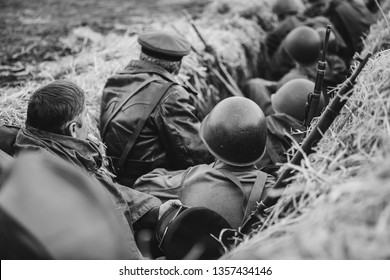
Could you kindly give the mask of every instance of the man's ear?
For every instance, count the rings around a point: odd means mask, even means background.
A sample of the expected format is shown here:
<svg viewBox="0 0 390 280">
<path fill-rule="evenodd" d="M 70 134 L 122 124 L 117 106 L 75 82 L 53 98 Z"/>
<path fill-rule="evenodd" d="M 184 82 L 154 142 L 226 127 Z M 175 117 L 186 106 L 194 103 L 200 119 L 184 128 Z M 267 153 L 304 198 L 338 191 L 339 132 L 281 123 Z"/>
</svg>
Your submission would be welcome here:
<svg viewBox="0 0 390 280">
<path fill-rule="evenodd" d="M 76 122 L 72 122 L 68 127 L 68 132 L 71 137 L 76 138 L 77 138 L 76 131 L 76 124 L 77 126 Z"/>
</svg>

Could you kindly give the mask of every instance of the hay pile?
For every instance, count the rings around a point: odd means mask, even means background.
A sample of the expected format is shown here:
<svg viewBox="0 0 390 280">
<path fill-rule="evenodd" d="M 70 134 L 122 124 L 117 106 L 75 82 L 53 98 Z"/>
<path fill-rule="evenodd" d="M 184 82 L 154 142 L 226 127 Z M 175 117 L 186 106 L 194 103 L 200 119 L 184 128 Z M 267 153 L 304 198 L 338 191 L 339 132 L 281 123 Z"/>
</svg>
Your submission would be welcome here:
<svg viewBox="0 0 390 280">
<path fill-rule="evenodd" d="M 255 234 L 225 256 L 224 258 L 249 259 L 390 259 L 390 86 L 390 50 L 385 50 L 376 54 L 369 62 L 359 77 L 352 97 L 324 137 L 317 148 L 317 153 L 313 154 L 298 167 L 299 172 L 268 219 L 267 228 Z M 390 40 L 390 30 L 384 27 L 387 23 L 383 20 L 373 27 L 365 43 L 365 51 L 383 49 Z M 281 218 L 282 211 L 286 217 Z M 390 12 L 386 17 L 390 19 Z"/>
<path fill-rule="evenodd" d="M 138 58 L 140 49 L 137 43 L 137 34 L 144 29 L 169 29 L 184 35 L 191 43 L 200 56 L 194 52 L 190 55 L 184 58 L 182 71 L 177 79 L 199 93 L 195 100 L 199 109 L 199 117 L 203 118 L 219 100 L 229 95 L 220 78 L 208 70 L 209 61 L 213 61 L 212 57 L 204 53 L 204 46 L 189 23 L 183 15 L 179 15 L 178 20 L 166 26 L 156 23 L 144 27 L 136 26 L 137 30 L 130 27 L 125 35 L 120 35 L 113 33 L 104 36 L 91 30 L 87 27 L 76 28 L 68 37 L 62 39 L 63 44 L 74 50 L 78 54 L 62 58 L 58 61 L 40 63 L 33 72 L 32 81 L 16 88 L 0 88 L 0 95 L 1 104 L 0 119 L 2 123 L 20 125 L 24 123 L 26 104 L 30 93 L 39 86 L 55 79 L 69 79 L 77 83 L 86 91 L 88 107 L 94 120 L 98 119 L 101 94 L 105 82 L 109 76 L 122 69 L 128 64 L 130 60 Z M 195 21 L 199 30 L 207 41 L 216 51 L 221 61 L 237 84 L 252 76 L 257 74 L 259 55 L 261 51 L 260 43 L 264 40 L 265 32 L 257 22 L 264 21 L 271 22 L 268 0 L 260 1 L 246 0 L 244 1 L 213 1 L 210 7 L 205 9 L 205 14 Z M 224 12 L 215 14 L 214 10 L 220 10 L 219 6 L 225 8 Z M 217 68 L 212 63 L 210 68 Z M 266 20 L 262 19 L 262 15 Z"/>
<path fill-rule="evenodd" d="M 225 256 L 226 258 L 271 259 L 293 258 L 298 259 L 345 259 L 364 258 L 381 259 L 390 257 L 390 171 L 390 125 L 389 121 L 390 99 L 390 51 L 383 51 L 376 54 L 359 77 L 353 97 L 319 145 L 316 153 L 300 167 L 295 183 L 290 186 L 270 217 L 267 229 L 244 242 Z M 70 79 L 82 87 L 86 92 L 88 107 L 95 123 L 94 128 L 96 133 L 101 93 L 107 78 L 124 67 L 132 59 L 138 58 L 139 48 L 135 34 L 144 29 L 164 27 L 175 31 L 187 37 L 199 55 L 194 52 L 184 59 L 182 71 L 178 78 L 181 82 L 199 92 L 196 100 L 202 118 L 221 99 L 229 95 L 220 78 L 209 70 L 217 69 L 208 63 L 214 59 L 204 56 L 204 46 L 186 19 L 180 16 L 176 21 L 167 26 L 156 24 L 135 30 L 130 28 L 125 35 L 110 33 L 104 36 L 85 27 L 77 28 L 67 37 L 61 40 L 71 48 L 78 50 L 76 55 L 62 58 L 58 61 L 41 63 L 33 70 L 33 80 L 17 88 L 10 87 L 0 88 L 0 122 L 19 125 L 24 123 L 26 106 L 30 93 L 41 85 L 55 79 Z M 257 63 L 262 60 L 261 44 L 264 40 L 266 31 L 272 27 L 274 19 L 269 11 L 271 0 L 216 0 L 206 9 L 204 14 L 195 21 L 200 31 L 210 45 L 214 47 L 220 59 L 239 86 L 247 78 L 261 74 Z M 365 44 L 365 49 L 376 52 L 389 48 L 390 32 L 384 19 L 379 24 L 373 26 Z M 289 212 L 282 220 L 279 214 L 287 208 Z"/>
<path fill-rule="evenodd" d="M 385 8 L 378 13 L 379 17 L 383 19 L 376 24 L 370 27 L 370 31 L 368 35 L 365 40 L 365 50 L 374 53 L 376 53 L 380 51 L 385 50 L 390 48 L 390 25 L 388 16 L 384 17 L 384 13 L 386 9 L 388 14 L 390 10 L 390 2 L 387 2 Z"/>
</svg>

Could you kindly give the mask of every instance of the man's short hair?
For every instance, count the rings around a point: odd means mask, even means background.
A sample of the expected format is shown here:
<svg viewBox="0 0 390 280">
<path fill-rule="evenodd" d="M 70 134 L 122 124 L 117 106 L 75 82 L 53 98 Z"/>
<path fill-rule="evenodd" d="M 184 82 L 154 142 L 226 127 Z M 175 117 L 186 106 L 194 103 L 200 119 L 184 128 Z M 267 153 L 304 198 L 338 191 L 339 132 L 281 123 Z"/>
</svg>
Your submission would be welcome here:
<svg viewBox="0 0 390 280">
<path fill-rule="evenodd" d="M 140 60 L 150 62 L 158 65 L 166 70 L 170 73 L 173 73 L 179 70 L 181 65 L 181 60 L 179 61 L 171 61 L 153 57 L 141 52 L 140 56 Z"/>
<path fill-rule="evenodd" d="M 38 88 L 32 95 L 28 103 L 26 125 L 45 131 L 59 134 L 63 134 L 66 126 L 69 122 L 80 116 L 84 109 L 85 97 L 84 91 L 78 85 L 66 80 L 59 81 L 55 81 L 45 86 Z"/>
</svg>

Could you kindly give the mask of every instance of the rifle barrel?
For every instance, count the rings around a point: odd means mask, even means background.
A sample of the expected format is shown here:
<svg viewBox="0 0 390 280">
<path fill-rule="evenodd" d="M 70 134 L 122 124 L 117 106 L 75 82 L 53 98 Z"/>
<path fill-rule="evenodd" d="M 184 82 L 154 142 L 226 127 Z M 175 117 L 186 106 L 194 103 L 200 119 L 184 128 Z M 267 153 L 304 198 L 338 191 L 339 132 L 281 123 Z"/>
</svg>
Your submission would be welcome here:
<svg viewBox="0 0 390 280">
<path fill-rule="evenodd" d="M 209 53 L 214 57 L 216 66 L 217 66 L 219 72 L 223 73 L 222 74 L 218 73 L 217 76 L 223 83 L 231 95 L 236 96 L 244 96 L 244 95 L 240 89 L 236 82 L 220 60 L 217 54 L 212 46 L 207 43 L 207 42 L 197 27 L 191 16 L 188 12 L 187 10 L 183 10 L 183 14 L 194 30 L 203 44 L 205 48 L 205 51 Z"/>
<path fill-rule="evenodd" d="M 372 53 L 368 53 L 363 60 L 348 79 L 347 79 L 339 90 L 337 94 L 321 116 L 318 122 L 306 138 L 301 146 L 300 150 L 296 152 L 290 163 L 293 165 L 299 165 L 305 153 L 307 155 L 312 153 L 314 148 L 336 118 L 347 101 L 347 97 L 352 94 L 351 90 L 356 82 L 356 79 L 368 61 Z M 274 186 L 273 189 L 283 189 L 286 185 L 286 179 L 290 178 L 295 172 L 290 166 L 282 172 Z M 257 211 L 261 214 L 263 213 L 265 209 L 275 204 L 279 197 L 280 196 L 267 196 L 260 205 Z"/>
<path fill-rule="evenodd" d="M 329 40 L 331 31 L 331 27 L 332 26 L 328 25 L 326 30 L 324 42 L 323 46 L 321 59 L 318 61 L 317 68 L 317 72 L 315 81 L 315 85 L 313 91 L 308 97 L 305 116 L 304 125 L 306 128 L 309 127 L 312 120 L 317 114 L 318 110 L 318 106 L 320 102 L 320 98 L 322 90 L 323 80 L 325 76 L 326 66 L 326 57 L 328 45 Z"/>
<path fill-rule="evenodd" d="M 331 32 L 331 25 L 327 25 L 325 36 L 324 44 L 323 49 L 321 60 L 325 62 L 326 60 L 326 54 L 328 46 L 330 36 Z"/>
<path fill-rule="evenodd" d="M 187 10 L 183 10 L 183 13 L 185 17 L 192 27 L 196 33 L 203 44 L 205 48 L 210 48 L 210 47 L 198 29 L 191 16 L 188 12 Z"/>
</svg>

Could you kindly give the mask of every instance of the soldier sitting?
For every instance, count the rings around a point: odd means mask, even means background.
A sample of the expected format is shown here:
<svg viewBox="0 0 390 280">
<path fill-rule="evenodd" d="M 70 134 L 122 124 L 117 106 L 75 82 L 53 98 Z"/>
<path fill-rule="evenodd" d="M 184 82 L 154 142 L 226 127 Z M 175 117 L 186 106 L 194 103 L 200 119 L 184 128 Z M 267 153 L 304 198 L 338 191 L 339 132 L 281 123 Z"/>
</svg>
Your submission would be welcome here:
<svg viewBox="0 0 390 280">
<path fill-rule="evenodd" d="M 267 54 L 269 61 L 268 73 L 266 78 L 272 80 L 278 80 L 290 69 L 294 66 L 293 62 L 289 58 L 282 45 L 284 39 L 294 28 L 303 24 L 306 19 L 302 14 L 305 8 L 305 7 L 301 0 L 276 0 L 271 10 L 277 15 L 279 22 L 278 26 L 275 29 L 268 33 L 265 41 Z"/>
<path fill-rule="evenodd" d="M 148 226 L 156 226 L 159 216 L 169 208 L 171 201 L 161 206 L 161 201 L 154 197 L 114 183 L 104 170 L 102 153 L 95 143 L 87 139 L 87 134 L 89 129 L 84 91 L 72 82 L 66 81 L 55 81 L 36 90 L 32 95 L 28 103 L 26 126 L 18 132 L 13 149 L 18 154 L 25 151 L 36 151 L 45 150 L 87 171 L 96 185 L 103 188 L 110 193 L 111 198 L 115 201 L 116 207 L 124 222 L 128 227 L 128 239 L 134 243 L 132 228 L 136 230 Z M 137 247 L 132 247 L 131 257 L 135 259 L 141 257 Z"/>
<path fill-rule="evenodd" d="M 152 194 L 164 201 L 170 199 L 179 199 L 185 205 L 206 207 L 222 215 L 230 224 L 233 228 L 237 228 L 253 209 L 260 197 L 264 197 L 267 189 L 273 185 L 275 178 L 258 170 L 255 165 L 264 153 L 267 134 L 264 114 L 254 102 L 246 98 L 240 97 L 231 97 L 220 101 L 203 121 L 200 130 L 200 136 L 205 144 L 217 160 L 213 163 L 208 165 L 204 164 L 191 167 L 183 171 L 168 171 L 164 169 L 157 169 L 139 178 L 134 185 L 136 190 Z"/>
<path fill-rule="evenodd" d="M 286 51 L 295 64 L 295 67 L 292 69 L 279 80 L 276 87 L 278 89 L 287 82 L 294 79 L 301 78 L 308 79 L 314 82 L 316 80 L 317 70 L 317 63 L 320 59 L 321 52 L 325 39 L 325 33 L 326 29 L 322 27 L 317 28 L 313 28 L 306 26 L 300 26 L 291 31 L 286 38 L 284 44 Z M 323 84 L 323 89 L 325 90 L 329 87 L 334 87 L 345 80 L 345 77 L 347 73 L 347 67 L 343 60 L 337 55 L 339 46 L 333 31 L 331 31 L 328 42 L 328 45 L 326 57 L 326 69 Z"/>
<path fill-rule="evenodd" d="M 289 33 L 283 42 L 283 46 L 286 52 L 293 61 L 295 66 L 277 82 L 273 82 L 258 78 L 252 79 L 247 82 L 244 88 L 244 92 L 245 96 L 254 101 L 262 108 L 266 116 L 270 115 L 275 112 L 272 108 L 271 95 L 273 94 L 285 84 L 289 81 L 295 79 L 307 79 L 315 82 L 317 73 L 317 63 L 320 58 L 321 48 L 323 44 L 324 32 L 324 28 L 320 28 L 316 30 L 310 27 L 303 25 L 296 28 Z M 327 87 L 334 86 L 343 81 L 347 69 L 345 63 L 333 53 L 338 47 L 335 36 L 331 32 L 328 48 L 332 52 L 326 56 L 327 64 L 323 84 L 323 90 L 326 91 Z"/>
<path fill-rule="evenodd" d="M 278 16 L 279 22 L 277 27 L 266 36 L 266 51 L 268 59 L 266 62 L 267 64 L 267 72 L 264 78 L 271 80 L 279 80 L 296 66 L 294 58 L 289 55 L 286 49 L 286 37 L 295 29 L 301 26 L 305 26 L 310 27 L 316 30 L 322 28 L 326 28 L 327 25 L 332 25 L 332 22 L 327 18 L 319 14 L 308 17 L 303 14 L 305 7 L 301 0 L 277 0 L 273 7 L 273 12 Z M 333 27 L 334 40 L 337 45 L 338 51 L 332 55 L 332 62 L 334 55 L 339 55 L 339 51 L 346 48 L 346 45 L 342 37 L 337 30 Z M 301 46 L 305 43 L 303 37 L 302 39 Z"/>
<path fill-rule="evenodd" d="M 131 188 L 138 177 L 159 167 L 174 170 L 183 169 L 198 164 L 212 161 L 212 157 L 202 143 L 198 135 L 200 123 L 196 116 L 196 110 L 191 101 L 190 93 L 175 81 L 175 76 L 180 70 L 182 57 L 190 53 L 190 45 L 185 39 L 166 31 L 152 31 L 140 35 L 138 41 L 142 48 L 139 60 L 134 60 L 122 71 L 107 80 L 103 93 L 101 107 L 100 128 L 101 136 L 107 147 L 107 154 L 113 161 L 118 182 Z"/>
<path fill-rule="evenodd" d="M 323 16 L 328 18 L 332 24 L 334 28 L 341 36 L 346 45 L 346 47 L 340 50 L 339 54 L 347 64 L 348 67 L 355 52 L 361 52 L 363 45 L 362 39 L 369 29 L 371 24 L 375 23 L 375 17 L 367 8 L 364 4 L 354 0 L 350 1 L 340 0 L 308 0 L 308 6 L 305 12 L 305 14 L 311 17 L 318 16 Z"/>
<path fill-rule="evenodd" d="M 314 89 L 314 83 L 306 79 L 294 79 L 285 84 L 271 97 L 272 101 L 272 106 L 275 112 L 275 113 L 266 117 L 268 134 L 267 138 L 265 155 L 256 165 L 260 168 L 268 171 L 277 169 L 279 164 L 287 162 L 288 159 L 287 152 L 291 147 L 294 141 L 301 143 L 305 135 L 303 124 L 305 117 L 305 106 L 309 95 Z M 323 96 L 321 95 L 320 103 L 318 109 L 318 114 L 320 114 L 325 104 Z"/>
<path fill-rule="evenodd" d="M 251 79 L 246 83 L 243 91 L 245 96 L 258 104 L 262 109 L 266 116 L 273 114 L 274 110 L 272 106 L 271 97 L 280 87 L 287 82 L 294 79 L 301 78 L 315 80 L 316 68 L 316 63 L 319 59 L 321 44 L 321 40 L 319 34 L 312 28 L 305 26 L 299 26 L 290 32 L 284 40 L 282 46 L 285 51 L 294 64 L 296 66 L 292 69 L 277 82 L 273 82 L 258 78 Z M 313 66 L 314 68 L 314 76 L 313 73 Z"/>
</svg>

